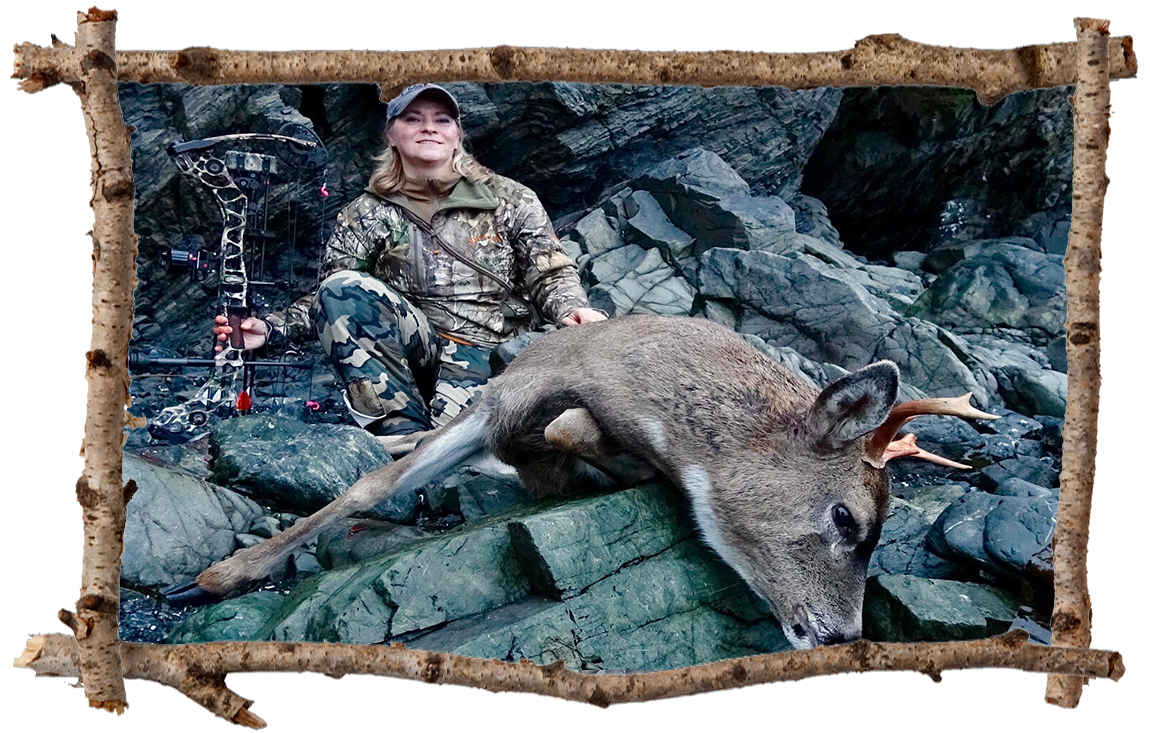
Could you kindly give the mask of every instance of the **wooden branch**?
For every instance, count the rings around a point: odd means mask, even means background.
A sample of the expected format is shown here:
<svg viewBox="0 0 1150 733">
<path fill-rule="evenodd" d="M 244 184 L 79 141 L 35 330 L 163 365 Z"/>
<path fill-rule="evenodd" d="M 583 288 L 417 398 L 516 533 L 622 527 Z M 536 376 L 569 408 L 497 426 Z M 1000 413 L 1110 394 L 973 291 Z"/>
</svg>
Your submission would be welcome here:
<svg viewBox="0 0 1150 733">
<path fill-rule="evenodd" d="M 798 89 L 832 86 L 914 85 L 973 88 L 987 105 L 1013 92 L 1075 83 L 1076 44 L 1068 43 L 1028 46 L 1010 50 L 961 49 L 916 43 L 893 33 L 866 37 L 849 50 L 817 53 L 695 52 L 659 52 L 513 47 L 408 52 L 330 51 L 250 52 L 198 47 L 174 51 L 122 51 L 118 55 L 119 80 L 146 83 L 189 83 L 201 85 L 280 83 L 304 84 L 344 82 L 379 83 L 385 98 L 412 82 L 477 81 L 558 81 L 632 84 L 781 86 Z M 72 78 L 78 51 L 60 43 L 48 49 L 26 42 L 17 47 L 13 78 L 24 79 L 20 88 L 31 93 Z M 1138 67 L 1130 36 L 1110 40 L 1110 72 L 1115 79 L 1134 77 Z"/>
<path fill-rule="evenodd" d="M 1060 482 L 1061 487 L 1054 543 L 1055 600 L 1052 618 L 1052 643 L 1061 646 L 1090 646 L 1091 607 L 1087 586 L 1087 545 L 1094 477 L 1100 386 L 1100 321 L 1099 296 L 1103 202 L 1107 185 L 1105 166 L 1109 134 L 1108 21 L 1081 18 L 1074 20 L 1078 36 L 1078 82 L 1074 98 L 1074 155 L 1072 220 L 1065 262 L 1068 299 L 1067 351 L 1070 392 L 1063 431 L 1065 451 Z M 1051 676 L 1047 684 L 1046 701 L 1065 707 L 1075 707 L 1081 696 L 1083 681 L 1080 677 Z"/>
<path fill-rule="evenodd" d="M 792 681 L 820 675 L 879 670 L 921 672 L 940 682 L 942 671 L 978 668 L 1012 668 L 1027 671 L 1118 679 L 1125 673 L 1119 653 L 1088 649 L 1051 647 L 1029 644 L 1027 633 L 1017 630 L 998 637 L 970 642 L 893 644 L 861 641 L 846 645 L 761 655 L 666 671 L 624 674 L 594 674 L 565 670 L 561 661 L 544 666 L 409 649 L 401 645 L 381 646 L 277 642 L 225 642 L 170 646 L 130 643 L 122 644 L 125 677 L 156 681 L 181 691 L 215 714 L 248 727 L 263 727 L 263 721 L 247 711 L 252 702 L 232 693 L 224 684 L 228 672 L 317 672 L 338 678 L 348 674 L 368 674 L 501 691 L 528 692 L 606 707 L 612 704 L 653 700 L 780 681 Z M 75 676 L 78 665 L 75 640 L 65 634 L 32 637 L 15 666 L 33 669 L 38 675 Z"/>
<path fill-rule="evenodd" d="M 83 448 L 85 469 L 76 486 L 77 499 L 83 508 L 84 546 L 81 594 L 74 613 L 61 616 L 73 629 L 78 645 L 80 674 L 90 706 L 122 713 L 127 706 L 119 649 L 118 628 L 119 579 L 125 517 L 124 488 L 122 484 L 122 448 L 128 393 L 127 350 L 132 321 L 136 244 L 133 232 L 133 193 L 129 136 L 119 107 L 114 45 L 116 14 L 92 8 L 87 14 L 79 13 L 76 40 L 75 88 L 80 97 L 90 145 L 92 165 L 93 250 L 92 341 L 87 356 L 88 403 Z"/>
</svg>

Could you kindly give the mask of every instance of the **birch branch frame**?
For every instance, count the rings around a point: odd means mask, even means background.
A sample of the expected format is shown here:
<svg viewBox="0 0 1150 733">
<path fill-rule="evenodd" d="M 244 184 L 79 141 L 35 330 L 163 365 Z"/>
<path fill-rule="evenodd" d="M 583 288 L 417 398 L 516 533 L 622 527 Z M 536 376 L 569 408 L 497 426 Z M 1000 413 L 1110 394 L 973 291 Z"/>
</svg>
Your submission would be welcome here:
<svg viewBox="0 0 1150 733">
<path fill-rule="evenodd" d="M 852 51 L 823 54 L 743 54 L 739 53 L 687 54 L 499 47 L 458 51 L 395 53 L 380 52 L 260 53 L 199 48 L 173 52 L 116 52 L 114 46 L 114 14 L 110 20 L 112 32 L 82 26 L 107 24 L 109 19 L 83 20 L 101 12 L 94 9 L 82 19 L 75 48 L 61 43 L 46 49 L 26 43 L 16 49 L 16 76 L 25 79 L 24 91 L 35 91 L 57 83 L 82 84 L 90 96 L 109 83 L 107 63 L 91 65 L 90 50 L 98 46 L 117 63 L 110 76 L 113 100 L 115 81 L 168 82 L 182 81 L 203 84 L 258 83 L 315 83 L 327 81 L 379 81 L 385 94 L 412 81 L 501 81 L 514 79 L 677 84 L 717 84 L 779 85 L 794 88 L 888 84 L 963 86 L 974 88 L 985 103 L 1014 91 L 1073 83 L 1076 70 L 1103 57 L 1101 82 L 1134 76 L 1137 66 L 1130 37 L 1108 39 L 1104 21 L 1078 20 L 1080 43 L 1027 47 L 1005 52 L 923 46 L 894 35 L 872 36 L 859 42 Z M 924 667 L 920 653 L 935 654 L 930 648 L 887 652 L 886 646 L 932 647 L 950 661 L 964 656 L 983 661 L 965 666 L 1002 666 L 1056 674 L 1048 687 L 1047 700 L 1063 706 L 1076 705 L 1083 676 L 1121 677 L 1121 659 L 1116 654 L 1079 648 L 1045 649 L 1041 662 L 1022 667 L 999 647 L 987 647 L 985 641 L 926 645 L 880 645 L 863 642 L 866 659 L 877 653 L 884 659 L 912 660 L 918 667 L 871 666 L 860 661 L 857 649 L 852 661 L 826 662 L 828 651 L 847 653 L 855 644 L 833 650 L 793 653 L 805 661 L 795 664 L 789 656 L 781 658 L 794 667 L 826 669 L 793 677 L 766 677 L 746 684 L 852 670 L 907 668 L 929 673 L 963 666 Z M 115 127 L 88 121 L 93 152 L 96 265 L 105 260 L 114 277 L 134 285 L 134 269 L 130 256 L 125 264 L 123 252 L 134 254 L 131 214 L 130 152 L 110 153 Z M 1059 647 L 1086 647 L 1089 643 L 1089 601 L 1085 589 L 1085 530 L 1079 530 L 1058 541 L 1055 557 L 1056 584 L 1061 580 L 1056 610 L 1079 620 L 1072 630 L 1083 643 L 1070 643 L 1071 636 L 1055 637 Z M 232 659 L 249 659 L 268 652 L 253 644 L 233 644 L 210 650 L 219 665 L 211 667 L 207 687 L 197 690 L 183 686 L 193 699 L 219 694 L 221 699 L 205 706 L 222 710 L 237 723 L 255 725 L 259 720 L 245 710 L 250 703 L 221 687 L 225 672 L 272 668 L 246 665 L 225 669 Z M 123 532 L 123 500 L 119 477 L 122 425 L 116 426 L 115 447 L 106 440 L 95 447 L 90 428 L 85 441 L 85 455 L 97 454 L 103 462 L 100 503 L 108 513 L 99 536 Z M 122 677 L 145 677 L 171 685 L 193 657 L 164 660 L 164 648 L 107 642 L 105 634 L 105 663 L 109 646 L 115 649 L 117 670 L 122 650 L 124 661 L 118 690 L 122 690 Z M 56 674 L 83 675 L 85 652 L 81 642 L 55 635 L 46 637 L 36 661 L 21 657 L 32 669 L 54 657 Z M 328 674 L 355 664 L 350 660 L 375 655 L 407 658 L 402 649 L 325 646 L 333 658 L 318 666 Z M 95 328 L 88 372 L 103 369 L 101 388 L 103 402 L 94 411 L 100 415 L 123 414 L 127 375 L 123 372 L 124 391 L 114 410 L 106 405 L 115 401 L 117 390 L 104 388 L 117 373 L 98 359 L 93 367 L 91 354 L 98 354 Z M 1081 398 L 1082 386 L 1071 367 L 1071 399 L 1068 412 L 1078 406 L 1083 413 L 1082 436 L 1092 436 L 1097 424 L 1097 383 L 1091 408 L 1090 397 Z M 107 684 L 94 685 L 90 673 L 83 676 L 91 700 L 93 687 L 100 688 L 98 706 L 121 711 L 127 702 L 117 689 L 114 672 Z M 1075 468 L 1078 485 L 1072 492 L 1084 503 L 1087 523 L 1093 472 L 1093 441 L 1087 448 L 1071 442 L 1076 450 L 1089 450 L 1089 470 Z M 108 587 L 92 581 L 105 595 L 84 593 L 71 620 L 75 632 L 80 618 L 97 618 Z M 122 214 L 97 205 L 96 198 L 116 198 L 117 172 L 127 170 L 127 227 Z M 489 689 L 487 671 L 467 672 L 462 683 L 453 673 L 444 678 L 441 664 L 433 681 L 480 686 Z M 1097 322 L 1097 281 L 1095 272 L 1094 298 L 1070 318 L 1072 323 Z M 103 120 L 109 108 L 82 97 L 85 116 Z M 1083 223 L 1078 207 L 1078 155 L 1076 134 L 1075 227 Z M 1081 568 L 1056 569 L 1071 563 L 1068 546 L 1082 557 Z M 117 572 L 119 550 L 96 538 L 92 546 L 115 554 Z M 459 661 L 457 668 L 481 670 L 484 660 Z M 1103 184 L 1094 209 L 1082 216 L 1096 216 L 1100 223 Z M 425 679 L 433 665 L 423 659 L 416 678 Z M 132 288 L 128 288 L 127 317 L 130 331 Z M 1009 650 L 1018 644 L 1016 639 L 995 642 Z M 109 254 L 108 242 L 120 243 L 115 259 Z M 1097 372 L 1097 337 L 1092 342 L 1095 376 Z M 103 355 L 119 355 L 113 340 Z M 109 478 L 115 462 L 115 491 Z M 118 519 L 114 495 L 120 494 Z M 123 129 L 117 105 L 114 115 Z M 1068 281 L 1073 279 L 1068 255 Z M 126 338 L 121 352 L 126 363 Z M 89 419 L 95 408 L 89 399 Z M 126 129 L 120 136 L 126 148 Z M 86 58 L 92 68 L 82 69 Z M 1064 525 L 1060 506 L 1059 527 Z M 1101 147 L 1104 164 L 1105 138 Z"/>
<path fill-rule="evenodd" d="M 1072 222 L 1065 261 L 1068 301 L 1068 383 L 1074 386 L 1072 400 L 1068 401 L 1063 435 L 1067 444 L 1076 447 L 1064 455 L 1058 514 L 1054 540 L 1055 600 L 1052 621 L 1052 644 L 1081 647 L 1090 645 L 1091 606 L 1087 585 L 1086 562 L 1097 440 L 1100 387 L 1100 291 L 1102 210 L 1107 184 L 1105 166 L 1109 132 L 1110 96 L 1106 47 L 1109 34 L 1109 21 L 1081 18 L 1074 20 L 1078 38 L 1078 81 L 1074 99 L 1074 160 Z M 1065 707 L 1076 707 L 1081 696 L 1083 679 L 1054 675 L 1048 681 L 1046 701 Z"/>
</svg>

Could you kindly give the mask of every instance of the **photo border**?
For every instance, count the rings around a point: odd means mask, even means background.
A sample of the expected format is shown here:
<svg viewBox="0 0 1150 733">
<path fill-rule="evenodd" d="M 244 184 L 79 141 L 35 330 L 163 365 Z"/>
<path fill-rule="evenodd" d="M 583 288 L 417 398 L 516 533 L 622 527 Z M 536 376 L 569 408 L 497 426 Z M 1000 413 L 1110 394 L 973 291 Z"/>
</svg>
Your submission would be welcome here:
<svg viewBox="0 0 1150 733">
<path fill-rule="evenodd" d="M 894 35 L 870 36 L 848 51 L 809 54 L 673 53 L 499 47 L 453 51 L 395 52 L 244 52 L 197 48 L 173 52 L 115 52 L 115 14 L 94 9 L 80 16 L 75 47 L 55 41 L 50 49 L 24 44 L 16 49 L 16 75 L 27 92 L 66 82 L 80 94 L 93 157 L 93 339 L 88 361 L 89 401 L 84 443 L 85 471 L 76 488 L 86 524 L 83 587 L 75 612 L 60 612 L 75 634 L 33 637 L 18 664 L 45 674 L 82 675 L 91 705 L 121 711 L 126 705 L 123 677 L 148 678 L 176 687 L 221 716 L 252 726 L 262 725 L 244 700 L 223 686 L 229 671 L 281 670 L 379 674 L 500 690 L 530 691 L 603 705 L 847 671 L 911 668 L 937 678 L 944 669 L 995 666 L 1053 673 L 1046 699 L 1069 708 L 1077 703 L 1083 675 L 1119 678 L 1123 670 L 1118 654 L 1089 650 L 1089 602 L 1085 580 L 1086 535 L 1092 490 L 1098 407 L 1098 263 L 1109 106 L 1109 80 L 1134 76 L 1137 66 L 1130 37 L 1109 39 L 1107 21 L 1075 20 L 1079 42 L 996 51 L 925 46 Z M 1073 219 L 1067 256 L 1069 384 L 1061 499 L 1055 541 L 1055 600 L 1052 648 L 1028 645 L 1024 631 L 975 642 L 892 644 L 866 642 L 733 660 L 667 672 L 591 676 L 552 665 L 537 667 L 389 647 L 239 642 L 177 647 L 122 643 L 117 638 L 118 575 L 125 505 L 134 486 L 121 487 L 122 444 L 127 415 L 127 343 L 132 318 L 135 246 L 129 140 L 119 109 L 116 82 L 122 81 L 204 84 L 378 82 L 385 96 L 412 81 L 533 81 L 810 87 L 914 84 L 971 87 L 988 104 L 1011 92 L 1076 82 Z"/>
</svg>

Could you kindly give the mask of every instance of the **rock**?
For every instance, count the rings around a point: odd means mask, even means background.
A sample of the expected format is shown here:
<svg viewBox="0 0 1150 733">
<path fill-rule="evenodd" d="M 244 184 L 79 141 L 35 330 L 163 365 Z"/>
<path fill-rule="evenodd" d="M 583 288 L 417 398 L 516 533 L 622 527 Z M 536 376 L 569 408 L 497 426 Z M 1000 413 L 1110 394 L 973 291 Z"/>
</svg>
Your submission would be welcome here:
<svg viewBox="0 0 1150 733">
<path fill-rule="evenodd" d="M 1002 411 L 998 420 L 985 421 L 986 428 L 993 433 L 1019 439 L 1036 440 L 1042 440 L 1045 435 L 1044 425 L 1039 421 L 1013 411 Z"/>
<path fill-rule="evenodd" d="M 913 502 L 894 496 L 890 497 L 887 513 L 880 538 L 868 567 L 868 576 L 881 574 L 910 575 L 927 578 L 965 579 L 970 573 L 963 568 L 939 557 L 929 551 L 926 544 L 926 537 L 934 521 L 949 503 L 963 494 L 963 490 L 954 484 L 939 487 L 932 493 L 923 493 L 916 496 Z"/>
<path fill-rule="evenodd" d="M 737 323 L 737 316 L 730 306 L 721 303 L 713 300 L 708 300 L 704 302 L 702 311 L 697 315 L 720 324 L 732 330 L 736 329 Z M 758 339 L 759 342 L 765 344 L 762 339 Z"/>
<path fill-rule="evenodd" d="M 906 431 L 916 435 L 919 445 L 930 451 L 940 455 L 952 457 L 956 460 L 977 454 L 986 444 L 986 438 L 968 421 L 948 416 L 924 415 L 917 417 L 905 427 Z M 984 421 L 993 425 L 995 421 Z"/>
<path fill-rule="evenodd" d="M 984 333 L 953 337 L 949 343 L 968 365 L 977 364 L 991 374 L 994 387 L 1008 408 L 1030 415 L 1047 414 L 1060 415 L 1064 413 L 1067 397 L 1067 378 L 1065 373 L 1053 371 L 1045 351 L 1026 343 L 1021 343 Z M 1009 334 L 1017 338 L 1020 332 L 1013 332 Z"/>
<path fill-rule="evenodd" d="M 349 426 L 325 425 L 310 425 L 282 416 L 253 415 L 224 420 L 211 435 L 215 459 L 212 465 L 213 481 L 234 487 L 264 503 L 302 513 L 310 513 L 324 506 L 364 475 L 391 462 L 390 455 L 372 435 L 363 430 Z M 400 504 L 413 502 L 412 497 L 396 497 L 379 511 L 386 516 L 391 513 L 405 514 L 409 510 Z"/>
<path fill-rule="evenodd" d="M 924 290 L 923 280 L 913 273 L 902 269 L 879 265 L 867 264 L 852 271 L 850 275 L 871 293 L 885 300 L 901 313 L 907 312 Z"/>
<path fill-rule="evenodd" d="M 264 636 L 260 633 L 262 628 L 281 606 L 285 599 L 281 593 L 270 591 L 260 591 L 226 600 L 204 608 L 184 619 L 174 627 L 165 642 L 170 644 L 206 643 L 220 641 L 252 641 L 263 640 Z"/>
<path fill-rule="evenodd" d="M 614 284 L 636 270 L 651 252 L 636 244 L 628 244 L 593 257 L 590 261 L 589 270 L 596 283 Z"/>
<path fill-rule="evenodd" d="M 269 515 L 264 515 L 252 522 L 249 529 L 250 533 L 265 539 L 269 538 L 282 531 L 282 527 L 280 521 L 274 517 Z"/>
<path fill-rule="evenodd" d="M 776 254 L 787 255 L 808 255 L 824 263 L 843 270 L 854 271 L 866 266 L 839 245 L 829 244 L 822 240 L 797 232 L 793 237 L 782 239 L 778 244 L 764 249 Z M 849 276 L 870 282 L 869 278 L 852 271 Z"/>
<path fill-rule="evenodd" d="M 541 665 L 562 658 L 571 669 L 659 669 L 787 648 L 777 624 L 751 599 L 745 586 L 707 550 L 683 539 L 692 531 L 677 497 L 667 496 L 667 488 L 647 487 L 578 500 L 508 523 L 509 530 L 536 578 L 545 575 L 552 595 L 566 597 L 563 602 L 526 599 L 448 623 L 431 633 L 413 631 L 395 636 L 412 647 L 511 660 L 529 659 Z"/>
<path fill-rule="evenodd" d="M 1060 335 L 1049 342 L 1045 348 L 1045 354 L 1050 363 L 1050 368 L 1057 372 L 1068 373 L 1068 366 L 1066 346 L 1066 339 L 1064 335 Z"/>
<path fill-rule="evenodd" d="M 1025 573 L 1033 581 L 1033 585 L 1044 589 L 1053 587 L 1054 568 L 1053 547 L 1052 542 L 1048 542 L 1029 558 L 1025 567 Z M 1045 639 L 1049 644 L 1049 635 Z"/>
<path fill-rule="evenodd" d="M 923 266 L 927 256 L 924 252 L 910 250 L 908 251 L 896 251 L 891 253 L 891 258 L 895 266 L 904 270 L 923 272 Z"/>
<path fill-rule="evenodd" d="M 812 361 L 833 363 L 854 370 L 880 359 L 890 359 L 899 365 L 904 380 L 921 389 L 928 387 L 934 394 L 973 392 L 977 403 L 987 405 L 990 395 L 969 370 L 941 340 L 939 328 L 915 318 L 902 318 L 889 305 L 828 266 L 805 259 L 788 258 L 765 252 L 749 252 L 732 249 L 710 249 L 700 257 L 700 294 L 705 297 L 736 300 L 746 305 L 738 325 L 739 332 L 756 334 L 772 345 L 790 347 Z"/>
<path fill-rule="evenodd" d="M 864 636 L 869 639 L 894 642 L 929 641 L 946 641 L 985 638 L 1007 631 L 1019 608 L 1019 603 L 1004 591 L 984 585 L 956 581 L 922 578 L 906 575 L 881 575 L 868 578 L 864 614 Z"/>
<path fill-rule="evenodd" d="M 561 660 L 568 669 L 578 670 L 593 668 L 599 661 L 584 658 L 575 642 L 576 625 L 564 603 L 532 597 L 525 600 L 454 622 L 424 635 L 405 639 L 403 643 L 411 648 L 458 654 L 481 659 L 498 659 L 511 662 L 527 660 L 541 666 Z"/>
<path fill-rule="evenodd" d="M 501 344 L 492 351 L 489 360 L 493 375 L 499 374 L 528 346 L 535 341 L 555 329 L 547 324 L 542 330 L 526 332 Z"/>
<path fill-rule="evenodd" d="M 825 243 L 841 250 L 843 245 L 839 233 L 832 223 L 826 207 L 821 201 L 816 198 L 805 195 L 800 195 L 787 201 L 795 214 L 796 231 L 820 240 Z"/>
<path fill-rule="evenodd" d="M 178 584 L 192 579 L 212 564 L 232 554 L 237 548 L 237 534 L 246 533 L 263 512 L 257 504 L 230 490 L 216 486 L 184 473 L 147 462 L 131 454 L 124 454 L 123 479 L 135 482 L 137 489 L 126 509 L 121 579 L 132 586 L 159 588 Z"/>
<path fill-rule="evenodd" d="M 1044 443 L 1050 451 L 1060 455 L 1062 451 L 1063 440 L 1062 435 L 1062 430 L 1064 418 L 1060 417 L 1037 415 L 1034 419 L 1043 425 L 1044 431 Z"/>
<path fill-rule="evenodd" d="M 836 89 L 793 91 L 777 88 L 718 87 L 714 88 L 518 82 L 483 84 L 488 99 L 495 105 L 497 125 L 482 136 L 468 133 L 477 157 L 488 166 L 536 190 L 556 217 L 601 200 L 613 183 L 633 178 L 670 155 L 701 146 L 726 159 L 756 193 L 776 194 L 789 201 L 797 195 L 805 162 L 832 118 L 842 92 Z"/>
<path fill-rule="evenodd" d="M 649 191 L 636 191 L 626 199 L 626 211 L 630 212 L 626 221 L 625 233 L 630 241 L 646 249 L 657 248 L 667 263 L 673 265 L 681 258 L 689 254 L 695 239 L 672 223 Z"/>
<path fill-rule="evenodd" d="M 692 530 L 678 495 L 668 486 L 653 485 L 570 502 L 556 509 L 511 522 L 508 526 L 513 546 L 521 558 L 536 593 L 557 599 L 567 598 L 619 571 L 623 566 L 658 555 L 690 535 Z"/>
<path fill-rule="evenodd" d="M 693 304 L 695 292 L 689 284 L 665 263 L 657 250 L 649 250 L 632 270 L 613 283 L 601 283 L 589 290 L 589 298 L 593 307 L 601 308 L 612 315 L 639 314 L 672 315 L 689 315 Z"/>
<path fill-rule="evenodd" d="M 742 334 L 743 338 L 757 349 L 786 367 L 797 375 L 804 378 L 812 385 L 820 390 L 836 379 L 848 373 L 845 369 L 829 363 L 817 363 L 807 359 L 793 349 L 786 347 L 777 347 L 769 344 L 759 337 L 752 334 Z"/>
<path fill-rule="evenodd" d="M 1059 471 L 1052 465 L 1048 459 L 1020 456 L 1016 458 L 1004 460 L 986 467 L 980 471 L 992 491 L 1009 478 L 1020 478 L 1034 484 L 1048 488 L 1056 488 L 1059 484 Z"/>
<path fill-rule="evenodd" d="M 1057 492 L 1048 488 L 1037 485 L 1016 477 L 1011 477 L 1002 482 L 996 487 L 995 494 L 999 496 L 1028 497 L 1049 497 L 1056 496 Z"/>
<path fill-rule="evenodd" d="M 984 543 L 986 521 L 991 512 L 1004 502 L 1006 498 L 976 491 L 964 495 L 951 504 L 935 521 L 927 536 L 927 546 L 933 553 L 954 562 L 961 562 L 986 571 L 997 572 L 1002 570 L 996 561 L 989 556 Z"/>
<path fill-rule="evenodd" d="M 638 180 L 658 186 L 654 191 L 685 195 L 693 193 L 714 199 L 724 196 L 751 195 L 750 185 L 716 153 L 700 147 L 695 147 L 678 153 L 673 157 L 665 158 L 645 171 Z"/>
<path fill-rule="evenodd" d="M 1020 234 L 1035 238 L 1044 252 L 1057 252 L 1056 222 L 1070 221 L 1073 123 L 1067 87 L 1011 95 L 993 106 L 980 105 L 972 91 L 959 89 L 886 87 L 845 89 L 837 115 L 803 170 L 802 192 L 823 201 L 843 239 L 854 251 L 876 260 L 898 250 L 928 251 L 948 241 L 1005 237 Z"/>
<path fill-rule="evenodd" d="M 458 493 L 460 511 L 468 522 L 476 522 L 483 518 L 497 516 L 526 509 L 527 505 L 540 501 L 527 492 L 514 471 L 508 472 L 506 467 L 496 463 L 479 463 L 461 469 L 443 481 L 444 491 Z"/>
<path fill-rule="evenodd" d="M 1007 237 L 996 240 L 956 240 L 934 247 L 922 262 L 922 270 L 937 275 L 968 258 L 978 255 L 988 246 L 998 244 L 1011 245 L 1038 252 L 1043 252 L 1041 248 L 1033 239 L 1025 237 Z"/>
<path fill-rule="evenodd" d="M 580 245 L 582 252 L 589 254 L 593 258 L 602 254 L 622 247 L 625 243 L 620 233 L 610 222 L 602 209 L 595 209 L 576 224 L 570 235 L 571 239 Z"/>
<path fill-rule="evenodd" d="M 918 299 L 908 312 L 960 333 L 1004 326 L 1028 329 L 1044 342 L 1065 333 L 1066 311 L 1065 271 L 1060 257 L 1035 251 L 1006 240 L 979 243 L 976 252 L 943 271 Z"/>
<path fill-rule="evenodd" d="M 759 333 L 768 343 L 793 347 L 808 358 L 838 363 L 866 361 L 873 352 L 875 337 L 865 341 L 863 336 L 886 326 L 893 314 L 887 307 L 854 284 L 835 276 L 828 275 L 810 263 L 765 252 L 748 252 L 727 248 L 716 248 L 708 251 L 701 257 L 700 292 L 705 297 L 735 300 L 751 310 L 742 320 L 755 318 L 754 325 L 772 329 L 770 335 Z M 827 312 L 851 312 L 852 321 L 862 322 L 842 335 L 847 344 L 832 344 L 823 349 L 814 339 L 773 338 L 787 323 L 798 320 L 812 332 L 822 334 L 831 329 L 825 320 Z M 811 317 L 819 317 L 819 322 L 807 324 Z M 849 341 L 864 341 L 857 347 Z M 751 333 L 740 323 L 740 331 Z"/>
<path fill-rule="evenodd" d="M 258 535 L 247 533 L 236 534 L 235 538 L 239 549 L 244 549 L 252 547 L 264 541 L 264 537 Z"/>
<path fill-rule="evenodd" d="M 325 569 L 318 560 L 315 548 L 306 546 L 292 551 L 289 557 L 285 570 L 288 577 L 300 577 L 321 572 Z M 316 544 L 313 539 L 311 545 Z"/>
<path fill-rule="evenodd" d="M 964 562 L 998 575 L 1027 576 L 1046 582 L 1052 580 L 1048 559 L 1057 509 L 1057 497 L 1046 495 L 1019 496 L 1007 494 L 998 495 L 973 492 L 960 497 L 937 518 L 927 537 L 927 545 L 935 553 L 957 562 Z"/>
<path fill-rule="evenodd" d="M 964 460 L 968 463 L 977 466 L 1022 456 L 1033 457 L 1041 457 L 1043 453 L 1043 445 L 1038 441 L 1015 438 L 1003 435 L 989 435 L 984 437 L 984 444 L 979 448 L 964 455 Z"/>
<path fill-rule="evenodd" d="M 629 215 L 626 210 L 628 206 L 627 202 L 634 190 L 628 186 L 622 185 L 611 188 L 613 192 L 602 201 L 600 207 L 607 216 L 609 220 L 617 223 L 627 219 Z"/>
<path fill-rule="evenodd" d="M 572 261 L 576 263 L 576 271 L 582 276 L 586 268 L 584 266 L 589 259 L 580 244 L 567 237 L 563 237 L 559 243 L 564 252 Z"/>
<path fill-rule="evenodd" d="M 210 480 L 211 476 L 209 439 L 206 434 L 200 438 L 186 442 L 167 445 L 132 445 L 131 452 L 153 465 L 163 465 L 204 480 Z M 147 430 L 134 431 L 147 436 Z"/>
<path fill-rule="evenodd" d="M 674 668 L 732 657 L 790 649 L 776 621 L 757 605 L 739 579 L 700 545 L 689 542 L 642 563 L 624 568 L 618 575 L 596 584 L 566 604 L 579 625 L 580 648 L 585 655 L 600 658 L 603 670 L 637 670 Z"/>
<path fill-rule="evenodd" d="M 1064 416 L 1068 398 L 1068 374 L 1046 369 L 1028 369 L 1011 366 L 1005 366 L 995 374 L 999 383 L 999 390 L 1008 405 L 1024 413 L 1032 415 Z"/>
<path fill-rule="evenodd" d="M 1004 328 L 984 333 L 967 333 L 960 337 L 953 336 L 955 348 L 961 352 L 964 359 L 975 361 L 984 365 L 996 375 L 1005 367 L 1015 367 L 1021 369 L 1050 369 L 1051 366 L 1044 349 L 1037 347 L 1026 341 L 1024 332 L 1017 329 Z"/>
<path fill-rule="evenodd" d="M 189 612 L 183 608 L 173 607 L 160 598 L 144 594 L 121 587 L 118 612 L 119 636 L 122 641 L 153 644 L 164 643 L 171 631 Z"/>
<path fill-rule="evenodd" d="M 1017 232 L 1035 241 L 1041 251 L 1061 256 L 1065 255 L 1067 248 L 1071 222 L 1064 212 L 1048 210 L 1030 215 L 1021 220 L 1015 228 Z"/>
<path fill-rule="evenodd" d="M 784 245 L 796 235 L 794 213 L 778 196 L 751 196 L 749 185 L 724 161 L 711 151 L 697 148 L 682 153 L 651 168 L 631 183 L 632 188 L 648 190 L 674 225 L 696 240 L 695 253 L 714 247 L 732 247 L 742 249 L 764 250 Z"/>
<path fill-rule="evenodd" d="M 913 484 L 905 484 L 894 482 L 891 486 L 891 495 L 905 500 L 924 513 L 932 522 L 959 497 L 974 490 L 971 485 L 961 482 Z"/>
<path fill-rule="evenodd" d="M 539 665 L 561 660 L 571 669 L 625 671 L 669 669 L 790 648 L 774 619 L 758 608 L 743 584 L 699 545 L 687 541 L 651 559 L 631 565 L 563 602 L 533 598 L 473 617 L 405 642 L 411 647 L 512 661 L 527 659 Z"/>
<path fill-rule="evenodd" d="M 1023 605 L 1020 609 L 1019 615 L 1012 622 L 1010 630 L 1019 629 L 1027 632 L 1031 642 L 1050 646 L 1052 636 L 1049 617 L 1039 619 L 1035 617 L 1035 609 Z"/>
<path fill-rule="evenodd" d="M 1029 497 L 1011 497 L 987 516 L 984 542 L 988 556 L 999 565 L 1021 575 L 1037 576 L 1047 582 L 1053 582 L 1052 541 L 1056 522 L 1057 506 L 1057 497 L 1036 495 Z"/>
<path fill-rule="evenodd" d="M 475 615 L 526 598 L 530 589 L 519 562 L 511 547 L 504 523 L 452 532 L 383 558 L 320 573 L 305 580 L 293 590 L 269 629 L 272 640 L 378 643 L 394 636 L 432 628 L 458 618 Z"/>
<path fill-rule="evenodd" d="M 437 532 L 416 526 L 402 525 L 381 520 L 348 518 L 335 523 L 323 531 L 317 538 L 316 557 L 322 569 L 336 569 L 378 558 L 406 549 L 422 541 L 438 536 Z"/>
</svg>

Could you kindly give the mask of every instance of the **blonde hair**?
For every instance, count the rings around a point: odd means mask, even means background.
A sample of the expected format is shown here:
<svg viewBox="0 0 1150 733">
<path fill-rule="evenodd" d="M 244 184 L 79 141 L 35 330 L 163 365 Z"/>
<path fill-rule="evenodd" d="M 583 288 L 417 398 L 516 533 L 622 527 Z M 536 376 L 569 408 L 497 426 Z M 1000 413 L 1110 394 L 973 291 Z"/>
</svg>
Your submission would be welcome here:
<svg viewBox="0 0 1150 733">
<path fill-rule="evenodd" d="M 369 179 L 368 187 L 371 192 L 381 196 L 389 195 L 401 190 L 406 180 L 401 159 L 395 146 L 389 145 L 375 158 L 376 165 Z M 460 129 L 460 141 L 452 161 L 452 169 L 461 176 L 473 181 L 488 182 L 495 173 L 482 165 L 475 157 L 466 151 L 464 147 L 466 136 L 457 119 L 456 124 Z M 384 141 L 393 123 L 394 120 L 384 128 Z"/>
</svg>

